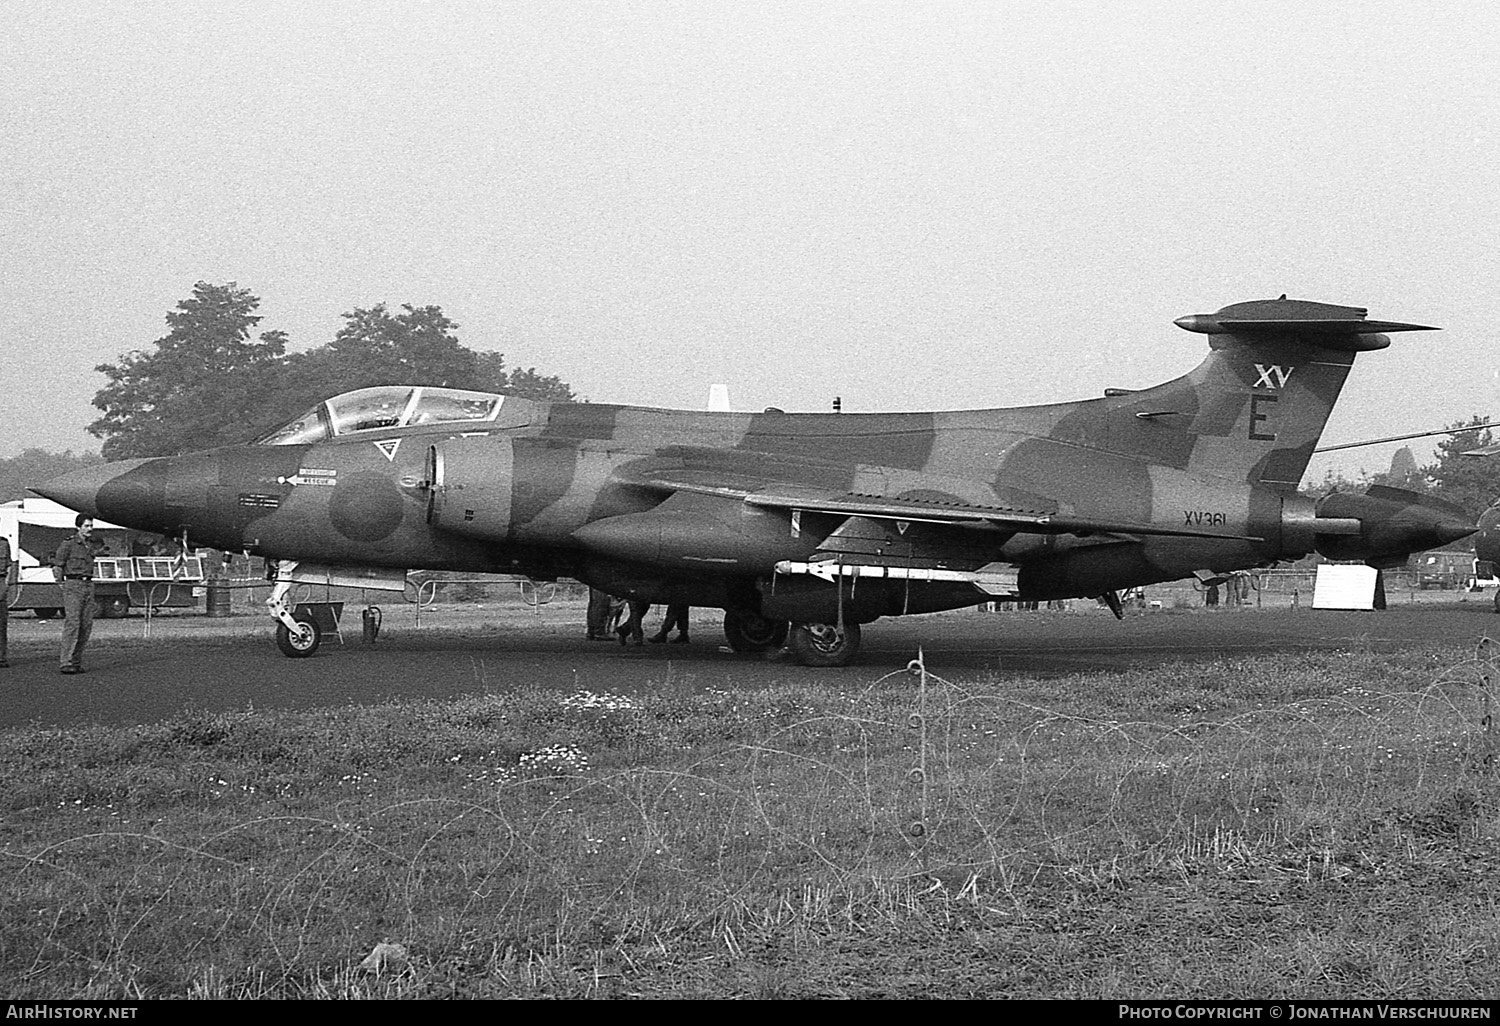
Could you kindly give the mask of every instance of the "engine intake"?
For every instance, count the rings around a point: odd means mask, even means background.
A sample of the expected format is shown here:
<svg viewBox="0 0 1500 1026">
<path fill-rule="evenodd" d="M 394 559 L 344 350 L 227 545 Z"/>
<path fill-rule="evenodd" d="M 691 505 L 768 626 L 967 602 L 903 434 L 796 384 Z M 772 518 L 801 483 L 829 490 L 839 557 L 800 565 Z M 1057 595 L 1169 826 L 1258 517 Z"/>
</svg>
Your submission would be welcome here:
<svg viewBox="0 0 1500 1026">
<path fill-rule="evenodd" d="M 493 542 L 508 540 L 511 530 L 512 488 L 514 465 L 513 451 L 508 439 L 451 439 L 429 447 L 426 475 L 429 491 L 427 518 L 429 524 L 441 530 Z"/>
</svg>

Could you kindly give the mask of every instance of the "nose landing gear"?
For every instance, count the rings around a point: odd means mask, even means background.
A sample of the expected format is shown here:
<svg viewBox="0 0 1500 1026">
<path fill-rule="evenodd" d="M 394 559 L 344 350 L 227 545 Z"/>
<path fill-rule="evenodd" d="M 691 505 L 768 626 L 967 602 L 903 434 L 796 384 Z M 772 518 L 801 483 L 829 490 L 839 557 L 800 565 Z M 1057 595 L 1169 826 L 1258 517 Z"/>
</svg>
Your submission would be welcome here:
<svg viewBox="0 0 1500 1026">
<path fill-rule="evenodd" d="M 277 622 L 276 633 L 276 642 L 279 649 L 286 657 L 303 658 L 312 656 L 320 646 L 323 632 L 308 613 L 295 614 L 288 598 L 294 583 L 293 574 L 298 564 L 292 560 L 280 565 L 272 579 L 277 583 L 267 601 L 268 610 Z"/>
<path fill-rule="evenodd" d="M 276 629 L 276 643 L 281 652 L 288 657 L 301 658 L 312 656 L 318 649 L 322 640 L 322 632 L 316 623 L 305 615 L 291 616 L 292 622 L 296 625 L 296 629 L 289 628 L 286 623 L 278 622 Z"/>
</svg>

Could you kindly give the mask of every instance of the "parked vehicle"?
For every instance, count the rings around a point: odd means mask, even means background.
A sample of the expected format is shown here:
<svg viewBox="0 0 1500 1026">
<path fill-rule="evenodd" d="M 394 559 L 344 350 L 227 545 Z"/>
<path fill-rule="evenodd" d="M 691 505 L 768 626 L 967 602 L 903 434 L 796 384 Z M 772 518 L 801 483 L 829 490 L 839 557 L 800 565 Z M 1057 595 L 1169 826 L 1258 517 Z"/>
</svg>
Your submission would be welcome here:
<svg viewBox="0 0 1500 1026">
<path fill-rule="evenodd" d="M 1469 552 L 1439 552 L 1422 553 L 1414 556 L 1409 564 L 1414 575 L 1416 587 L 1420 590 L 1436 589 L 1453 590 L 1469 586 L 1475 575 L 1473 554 Z"/>
<path fill-rule="evenodd" d="M 102 617 L 124 617 L 132 607 L 192 607 L 198 605 L 204 592 L 204 561 L 202 555 L 141 551 L 165 547 L 162 538 L 95 520 L 94 537 L 105 545 L 94 566 L 96 613 Z M 74 531 L 75 511 L 46 499 L 28 498 L 0 504 L 0 532 L 10 543 L 17 566 L 16 578 L 6 594 L 11 611 L 31 609 L 36 617 L 44 619 L 62 615 L 62 594 L 49 562 L 58 545 Z"/>
</svg>

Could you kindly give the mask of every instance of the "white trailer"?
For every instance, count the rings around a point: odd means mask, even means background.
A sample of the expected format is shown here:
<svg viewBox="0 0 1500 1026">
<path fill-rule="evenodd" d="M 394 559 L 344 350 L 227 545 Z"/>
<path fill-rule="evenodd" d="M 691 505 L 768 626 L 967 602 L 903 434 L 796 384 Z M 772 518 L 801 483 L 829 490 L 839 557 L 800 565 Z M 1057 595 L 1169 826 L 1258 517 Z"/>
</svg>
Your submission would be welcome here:
<svg viewBox="0 0 1500 1026">
<path fill-rule="evenodd" d="M 99 615 L 109 617 L 125 616 L 131 607 L 183 607 L 197 605 L 204 586 L 203 559 L 198 555 L 134 554 L 145 545 L 160 538 L 96 520 L 94 535 L 104 546 L 94 563 L 95 595 Z M 56 617 L 62 612 L 61 589 L 53 575 L 50 560 L 60 543 L 74 532 L 76 511 L 46 499 L 30 497 L 0 504 L 0 534 L 9 541 L 15 566 L 5 597 L 11 610 L 31 609 L 38 618 Z"/>
</svg>

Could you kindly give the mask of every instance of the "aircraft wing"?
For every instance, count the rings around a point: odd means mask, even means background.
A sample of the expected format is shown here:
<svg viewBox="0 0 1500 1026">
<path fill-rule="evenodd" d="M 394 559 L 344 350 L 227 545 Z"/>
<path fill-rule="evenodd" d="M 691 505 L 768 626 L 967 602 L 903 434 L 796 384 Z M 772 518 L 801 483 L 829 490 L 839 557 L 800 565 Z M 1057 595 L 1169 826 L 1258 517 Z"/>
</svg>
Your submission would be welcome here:
<svg viewBox="0 0 1500 1026">
<path fill-rule="evenodd" d="M 680 467 L 672 471 L 643 473 L 632 483 L 658 491 L 691 493 L 738 500 L 757 507 L 841 515 L 923 522 L 981 529 L 1053 534 L 1115 534 L 1168 536 L 1263 541 L 1260 537 L 1234 533 L 1102 518 L 1083 517 L 1052 510 L 929 498 L 895 498 L 756 479 L 756 474 L 713 469 Z"/>
<path fill-rule="evenodd" d="M 1040 533 L 1163 535 L 1262 541 L 1260 537 L 1187 528 L 1174 528 L 1146 523 L 1076 516 L 1067 514 L 974 503 L 917 499 L 899 499 L 850 493 L 813 496 L 791 492 L 759 491 L 746 496 L 744 500 L 752 505 L 889 519 L 916 520 L 965 526 L 988 525 L 1006 530 Z"/>
</svg>

